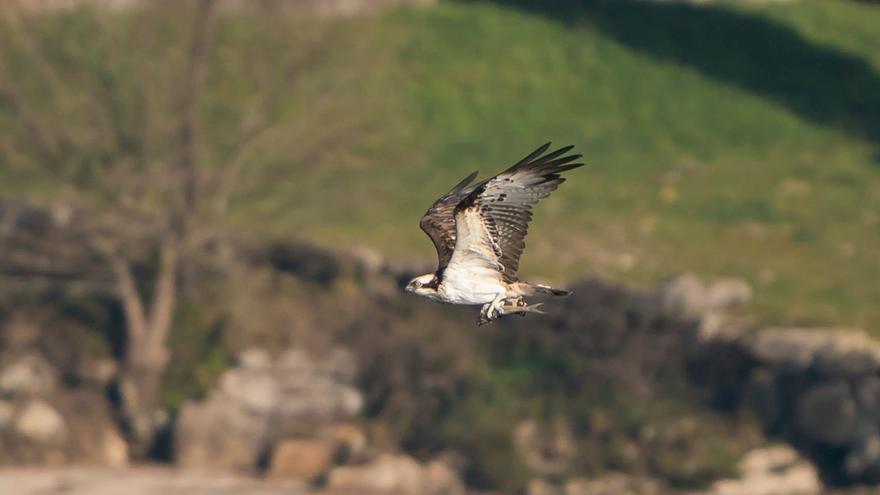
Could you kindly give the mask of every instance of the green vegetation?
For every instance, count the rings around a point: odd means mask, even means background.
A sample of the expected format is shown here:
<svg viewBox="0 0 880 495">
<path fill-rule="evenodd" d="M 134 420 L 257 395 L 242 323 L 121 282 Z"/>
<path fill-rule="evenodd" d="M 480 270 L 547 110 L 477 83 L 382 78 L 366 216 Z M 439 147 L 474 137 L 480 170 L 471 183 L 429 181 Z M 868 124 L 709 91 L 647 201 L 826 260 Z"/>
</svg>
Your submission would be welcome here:
<svg viewBox="0 0 880 495">
<path fill-rule="evenodd" d="M 743 276 L 757 288 L 751 310 L 765 322 L 858 325 L 880 332 L 880 283 L 880 171 L 876 143 L 880 121 L 880 8 L 855 2 L 804 1 L 785 5 L 740 7 L 701 7 L 590 2 L 561 19 L 491 3 L 442 4 L 436 8 L 401 10 L 384 17 L 375 43 L 395 52 L 377 83 L 384 88 L 379 106 L 402 108 L 402 114 L 383 115 L 392 129 L 406 128 L 404 139 L 390 144 L 384 155 L 368 155 L 360 167 L 329 167 L 303 181 L 276 182 L 241 199 L 240 220 L 269 219 L 262 227 L 314 236 L 327 243 L 366 243 L 389 255 L 427 260 L 434 252 L 415 224 L 429 201 L 472 169 L 493 173 L 547 139 L 577 145 L 590 167 L 575 172 L 553 201 L 539 207 L 522 270 L 565 280 L 594 273 L 628 281 L 653 282 L 689 269 L 706 276 Z M 286 201 L 258 203 L 253 198 L 287 197 Z"/>
<path fill-rule="evenodd" d="M 742 276 L 757 288 L 750 311 L 768 322 L 803 322 L 880 327 L 880 262 L 880 171 L 876 141 L 880 139 L 880 11 L 869 3 L 808 0 L 773 6 L 693 6 L 644 3 L 588 2 L 560 11 L 529 7 L 530 2 L 448 2 L 435 7 L 400 9 L 379 18 L 327 23 L 323 28 L 290 29 L 290 23 L 247 16 L 225 19 L 217 25 L 202 116 L 208 122 L 204 148 L 208 161 L 220 163 L 230 153 L 255 94 L 274 90 L 266 119 L 282 125 L 249 148 L 229 221 L 247 235 L 305 237 L 329 244 L 367 244 L 393 258 L 429 261 L 434 251 L 415 225 L 429 201 L 473 168 L 491 174 L 546 140 L 576 144 L 590 166 L 576 172 L 549 204 L 539 206 L 522 272 L 563 280 L 597 273 L 626 281 L 653 282 L 689 269 L 707 276 Z M 117 138 L 135 154 L 140 90 L 174 85 L 179 78 L 170 67 L 180 62 L 181 26 L 158 13 L 153 21 L 166 26 L 146 43 L 127 15 L 80 12 L 3 27 L 5 66 L 35 113 L 92 126 L 88 98 L 111 98 L 119 112 L 109 120 L 123 127 Z M 40 176 L 38 162 L 15 142 L 2 147 L 2 190 L 50 196 L 66 189 Z M 87 187 L 101 181 L 102 148 L 97 146 L 63 165 L 78 172 L 59 176 Z M 313 56 L 288 85 L 270 86 L 287 56 L 304 52 Z M 13 134 L 23 131 L 22 118 L 6 98 L 0 100 L 0 131 Z M 98 88 L 59 103 L 43 96 L 60 83 Z M 37 42 L 29 46 L 15 39 L 16 29 L 31 29 Z M 144 74 L 131 53 L 165 69 Z M 43 52 L 50 64 L 33 64 L 27 53 Z M 176 102 L 156 101 L 167 115 Z M 324 98 L 342 103 L 321 106 Z"/>
<path fill-rule="evenodd" d="M 222 15 L 214 25 L 201 108 L 200 165 L 205 184 L 223 183 L 222 166 L 240 164 L 228 210 L 222 193 L 210 199 L 225 207 L 204 226 L 250 240 L 301 238 L 332 246 L 368 245 L 395 261 L 433 263 L 434 250 L 416 224 L 431 201 L 472 170 L 494 173 L 546 141 L 576 145 L 588 166 L 575 172 L 551 201 L 539 206 L 523 265 L 523 277 L 543 275 L 563 282 L 597 274 L 622 282 L 654 283 L 686 270 L 708 277 L 743 276 L 757 289 L 747 312 L 762 322 L 854 325 L 880 332 L 880 91 L 880 8 L 867 2 L 804 0 L 776 5 L 686 5 L 673 3 L 585 1 L 547 10 L 527 1 L 442 2 L 434 7 L 398 9 L 377 17 L 315 21 L 254 14 Z M 111 205 L 121 189 L 140 194 L 145 217 L 162 208 L 167 178 L 151 170 L 169 171 L 179 133 L 177 117 L 190 18 L 165 4 L 141 13 L 80 10 L 49 16 L 8 16 L 0 19 L 0 194 Z M 388 372 L 395 360 L 378 356 L 372 379 L 384 387 L 393 377 L 395 392 L 424 389 L 413 368 L 457 369 L 442 415 L 418 414 L 390 426 L 428 450 L 449 445 L 479 455 L 469 475 L 476 486 L 518 488 L 526 481 L 525 472 L 509 473 L 516 461 L 509 432 L 523 418 L 570 418 L 582 444 L 572 469 L 587 473 L 616 469 L 652 472 L 680 486 L 699 486 L 730 472 L 739 449 L 716 439 L 732 435 L 715 413 L 701 411 L 682 383 L 664 384 L 671 393 L 648 403 L 626 389 L 578 379 L 594 376 L 583 350 L 563 339 L 543 344 L 488 332 L 461 346 L 471 326 L 450 330 L 427 316 L 413 332 L 402 323 L 382 328 L 391 355 L 406 355 L 419 342 L 441 357 L 436 364 L 420 355 L 396 374 Z M 172 408 L 207 391 L 246 337 L 274 347 L 333 322 L 357 334 L 360 312 L 377 308 L 339 309 L 336 298 L 360 298 L 360 288 L 285 288 L 255 283 L 229 292 L 185 293 L 167 341 L 176 356 L 164 377 L 164 404 Z M 105 301 L 61 311 L 95 329 L 86 337 L 94 353 L 118 353 L 119 336 L 101 332 L 121 327 L 120 314 L 106 315 Z M 631 453 L 635 441 L 654 446 L 657 454 L 634 459 Z M 673 433 L 653 439 L 650 429 L 670 417 L 682 421 L 660 427 Z M 130 177 L 151 179 L 144 194 Z M 407 412 L 420 406 L 387 400 Z M 451 366 L 452 357 L 481 365 Z M 304 319 L 305 307 L 324 318 Z"/>
</svg>

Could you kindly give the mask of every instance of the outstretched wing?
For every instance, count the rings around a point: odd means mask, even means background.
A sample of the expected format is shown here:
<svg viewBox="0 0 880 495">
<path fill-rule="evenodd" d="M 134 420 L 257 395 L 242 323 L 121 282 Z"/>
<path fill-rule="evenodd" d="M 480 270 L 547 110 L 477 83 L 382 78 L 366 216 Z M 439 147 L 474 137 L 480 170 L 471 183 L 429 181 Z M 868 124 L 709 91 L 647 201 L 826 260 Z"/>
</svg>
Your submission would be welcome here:
<svg viewBox="0 0 880 495">
<path fill-rule="evenodd" d="M 455 216 L 478 213 L 485 227 L 489 243 L 496 256 L 504 281 L 509 283 L 516 280 L 521 255 L 525 247 L 524 241 L 532 215 L 531 207 L 556 189 L 565 179 L 559 174 L 584 165 L 580 163 L 571 163 L 582 157 L 576 154 L 566 155 L 574 146 L 569 146 L 547 153 L 551 143 L 547 143 L 539 148 L 505 171 L 475 186 L 459 204 Z"/>
<path fill-rule="evenodd" d="M 475 179 L 478 173 L 475 171 L 461 181 L 447 193 L 438 199 L 424 215 L 420 222 L 420 227 L 431 239 L 436 249 L 438 257 L 438 271 L 443 271 L 450 261 L 455 247 L 456 237 L 456 232 L 454 211 L 457 205 L 469 195 L 471 189 L 465 189 Z"/>
</svg>

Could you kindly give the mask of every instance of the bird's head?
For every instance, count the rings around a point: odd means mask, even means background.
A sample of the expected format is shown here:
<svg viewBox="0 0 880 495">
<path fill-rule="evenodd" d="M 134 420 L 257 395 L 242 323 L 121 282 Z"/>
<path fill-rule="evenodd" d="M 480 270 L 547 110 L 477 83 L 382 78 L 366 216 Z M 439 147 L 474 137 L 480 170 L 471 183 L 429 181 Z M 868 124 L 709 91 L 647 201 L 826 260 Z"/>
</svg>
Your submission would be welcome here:
<svg viewBox="0 0 880 495">
<path fill-rule="evenodd" d="M 407 285 L 405 289 L 407 291 L 421 296 L 430 297 L 435 296 L 437 293 L 438 280 L 434 273 L 430 273 L 413 278 Z"/>
</svg>

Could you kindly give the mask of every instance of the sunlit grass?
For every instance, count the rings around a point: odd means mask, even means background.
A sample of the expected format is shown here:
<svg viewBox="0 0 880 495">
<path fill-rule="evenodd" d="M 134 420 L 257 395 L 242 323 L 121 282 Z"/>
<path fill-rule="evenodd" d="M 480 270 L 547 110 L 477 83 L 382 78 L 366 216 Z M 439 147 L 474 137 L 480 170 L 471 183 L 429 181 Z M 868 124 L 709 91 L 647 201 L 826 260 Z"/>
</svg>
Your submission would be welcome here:
<svg viewBox="0 0 880 495">
<path fill-rule="evenodd" d="M 862 326 L 880 333 L 880 166 L 871 131 L 880 127 L 880 116 L 875 116 L 880 68 L 880 9 L 867 2 L 808 0 L 786 4 L 691 7 L 651 3 L 654 12 L 676 9 L 696 20 L 706 11 L 717 24 L 730 12 L 732 26 L 746 25 L 741 39 L 753 45 L 786 38 L 797 56 L 808 60 L 813 50 L 825 50 L 822 60 L 845 60 L 825 72 L 802 65 L 798 69 L 817 75 L 814 85 L 800 85 L 816 102 L 788 101 L 774 80 L 762 86 L 760 67 L 743 56 L 713 71 L 712 60 L 743 55 L 722 50 L 724 43 L 674 39 L 671 48 L 643 44 L 652 34 L 628 36 L 625 24 L 605 25 L 615 9 L 638 9 L 641 3 L 588 2 L 585 17 L 566 19 L 488 2 L 442 2 L 433 7 L 402 9 L 344 25 L 346 45 L 327 46 L 326 63 L 312 66 L 277 100 L 272 114 L 283 126 L 249 151 L 228 222 L 241 236 L 307 238 L 335 247 L 367 244 L 394 261 L 433 263 L 433 249 L 417 223 L 431 201 L 472 170 L 493 174 L 546 141 L 576 145 L 588 167 L 571 172 L 567 184 L 537 211 L 522 266 L 524 277 L 563 280 L 598 274 L 626 282 L 653 283 L 687 270 L 709 277 L 745 277 L 757 290 L 749 310 L 767 322 L 805 322 Z M 242 104 L 259 89 L 254 77 L 270 78 L 274 65 L 258 57 L 302 49 L 299 36 L 281 35 L 245 18 L 224 20 L 219 27 L 206 90 L 206 160 L 220 162 L 239 128 Z M 60 27 L 71 52 L 91 62 L 97 74 L 122 74 L 114 81 L 122 85 L 135 84 L 124 68 L 126 43 L 98 48 L 82 29 Z M 17 168 L 0 164 L 1 190 L 51 197 L 54 190 L 19 160 Z M 309 113 L 322 92 L 345 103 L 328 114 Z M 328 140 L 325 130 L 351 117 L 357 129 Z M 16 74 L 20 81 L 37 80 L 24 63 Z M 344 56 L 354 40 L 368 56 Z M 0 120 L 0 130 L 16 129 L 16 119 Z M 169 29 L 168 44 L 178 43 L 179 29 Z M 751 75 L 734 80 L 725 76 L 735 69 Z M 308 151 L 318 142 L 330 152 Z M 114 63 L 108 68 L 90 50 Z M 0 159 L 22 152 L 6 149 Z M 47 43 L 59 37 L 48 28 Z M 116 91 L 124 103 L 127 93 L 123 87 Z M 167 52 L 158 46 L 151 58 Z"/>
<path fill-rule="evenodd" d="M 871 302 L 880 300 L 880 225 L 880 174 L 874 145 L 835 126 L 813 122 L 778 102 L 688 66 L 656 58 L 610 39 L 587 22 L 566 26 L 557 21 L 493 5 L 478 3 L 399 11 L 384 20 L 389 32 L 397 34 L 393 83 L 407 111 L 402 117 L 411 131 L 412 159 L 399 164 L 375 160 L 367 177 L 338 191 L 341 195 L 393 179 L 396 185 L 346 212 L 342 223 L 320 227 L 318 234 L 329 242 L 365 242 L 390 256 L 430 260 L 433 250 L 416 226 L 420 214 L 433 198 L 474 168 L 492 174 L 547 139 L 577 145 L 589 167 L 574 172 L 559 193 L 539 207 L 522 267 L 524 275 L 564 280 L 597 273 L 624 281 L 655 282 L 685 270 L 708 276 L 745 277 L 757 290 L 750 310 L 768 322 L 858 325 L 880 330 L 880 310 Z M 790 29 L 806 40 L 879 65 L 880 37 L 871 26 L 880 21 L 880 9 L 851 2 L 801 2 L 784 6 L 738 10 Z M 848 91 L 855 84 L 840 75 Z M 877 87 L 864 85 L 862 91 L 878 91 Z"/>
</svg>

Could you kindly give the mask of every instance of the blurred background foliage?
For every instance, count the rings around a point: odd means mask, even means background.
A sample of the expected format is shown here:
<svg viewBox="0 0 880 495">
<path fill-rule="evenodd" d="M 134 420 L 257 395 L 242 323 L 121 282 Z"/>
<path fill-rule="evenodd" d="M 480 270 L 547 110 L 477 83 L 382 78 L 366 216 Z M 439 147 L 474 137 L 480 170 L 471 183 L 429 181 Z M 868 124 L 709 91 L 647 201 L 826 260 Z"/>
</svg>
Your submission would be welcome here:
<svg viewBox="0 0 880 495">
<path fill-rule="evenodd" d="M 625 283 L 656 283 L 683 271 L 746 278 L 757 292 L 744 314 L 766 323 L 852 325 L 880 333 L 880 47 L 880 9 L 868 3 L 840 0 L 708 4 L 584 1 L 551 2 L 505 1 L 442 1 L 431 7 L 402 7 L 372 15 L 317 20 L 245 11 L 217 16 L 206 58 L 203 96 L 198 107 L 201 179 L 218 194 L 210 198 L 210 227 L 256 243 L 305 239 L 330 248 L 366 246 L 401 264 L 430 267 L 434 252 L 416 223 L 436 196 L 474 169 L 491 175 L 547 140 L 576 146 L 586 163 L 548 203 L 538 207 L 522 268 L 524 278 L 566 282 L 597 275 Z M 575 335 L 536 335 L 521 327 L 513 335 L 453 333 L 426 315 L 416 331 L 387 317 L 387 342 L 372 342 L 368 330 L 356 327 L 363 305 L 337 309 L 334 300 L 356 301 L 360 287 L 279 281 L 269 274 L 251 270 L 231 287 L 219 283 L 205 291 L 190 290 L 177 309 L 168 342 L 176 357 L 167 370 L 162 402 L 174 410 L 184 399 L 203 396 L 244 342 L 277 346 L 324 338 L 314 328 L 333 327 L 333 335 L 364 346 L 368 365 L 363 382 L 375 421 L 398 417 L 389 434 L 412 451 L 436 452 L 448 447 L 481 453 L 468 479 L 477 486 L 513 489 L 525 483 L 508 469 L 516 463 L 508 435 L 520 417 L 572 417 L 586 440 L 576 469 L 591 473 L 610 468 L 658 471 L 680 487 L 700 486 L 731 471 L 738 446 L 726 442 L 737 435 L 708 411 L 686 435 L 723 439 L 681 447 L 705 462 L 687 472 L 660 439 L 662 455 L 636 461 L 627 452 L 652 420 L 677 416 L 698 398 L 688 392 L 644 406 L 644 397 L 625 388 L 577 379 L 589 375 Z M 79 8 L 50 15 L 5 12 L 0 18 L 0 194 L 115 208 L 133 194 L 145 216 L 163 208 L 170 178 L 158 173 L 174 161 L 186 61 L 193 12 L 167 1 L 136 12 Z M 123 318 L 113 304 L 100 300 L 59 309 L 65 315 L 78 314 L 88 328 L 91 353 L 119 354 L 111 329 Z M 437 369 L 444 382 L 429 394 L 416 379 Z M 388 363 L 382 358 L 416 352 L 412 362 Z M 248 325 L 247 339 L 222 329 Z M 665 390 L 684 390 L 673 372 Z M 407 316 L 410 305 L 383 308 Z"/>
<path fill-rule="evenodd" d="M 640 282 L 655 281 L 684 270 L 746 277 L 759 291 L 751 310 L 770 321 L 831 323 L 880 328 L 877 307 L 880 248 L 880 171 L 877 147 L 880 105 L 878 9 L 853 1 L 807 1 L 792 4 L 723 4 L 704 6 L 611 2 L 445 2 L 431 8 L 404 8 L 376 16 L 311 23 L 286 16 L 237 15 L 221 17 L 210 52 L 201 118 L 204 122 L 204 162 L 209 166 L 227 161 L 243 135 L 271 122 L 274 126 L 235 156 L 245 163 L 231 202 L 230 227 L 254 236 L 308 237 L 330 245 L 363 243 L 391 256 L 428 262 L 432 249 L 415 226 L 421 211 L 441 190 L 475 168 L 489 174 L 546 140 L 576 144 L 590 165 L 538 211 L 523 272 L 564 280 L 591 273 Z M 57 198 L 72 187 L 98 196 L 110 162 L 131 161 L 148 168 L 165 159 L 163 144 L 172 138 L 176 102 L 163 90 L 180 83 L 181 50 L 188 21 L 173 8 L 150 8 L 148 16 L 80 9 L 47 17 L 4 17 L 1 29 L 4 77 L 15 82 L 26 111 L 2 97 L 2 190 Z M 45 122 L 52 155 L 30 154 L 25 136 L 30 120 Z M 143 134 L 148 118 L 153 135 Z"/>
</svg>

